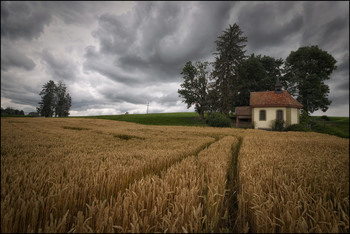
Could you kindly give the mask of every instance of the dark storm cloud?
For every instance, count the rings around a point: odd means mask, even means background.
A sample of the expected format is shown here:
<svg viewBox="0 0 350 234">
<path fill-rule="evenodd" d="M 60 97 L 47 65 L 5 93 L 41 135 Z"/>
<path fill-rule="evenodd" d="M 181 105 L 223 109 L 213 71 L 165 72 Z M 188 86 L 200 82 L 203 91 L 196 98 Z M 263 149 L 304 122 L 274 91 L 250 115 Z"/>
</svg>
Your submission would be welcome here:
<svg viewBox="0 0 350 234">
<path fill-rule="evenodd" d="M 336 86 L 335 89 L 341 91 L 345 91 L 349 92 L 349 79 L 344 79 L 341 83 Z"/>
<path fill-rule="evenodd" d="M 130 85 L 134 85 L 138 83 L 140 80 L 140 76 L 136 77 L 135 77 L 131 74 L 127 72 L 124 72 L 122 69 L 115 65 L 116 64 L 112 61 L 116 59 L 112 56 L 108 55 L 109 56 L 104 56 L 96 51 L 96 48 L 93 46 L 88 46 L 85 50 L 85 56 L 86 60 L 84 63 L 84 70 L 87 71 L 95 71 L 108 78 L 118 82 Z"/>
<path fill-rule="evenodd" d="M 64 21 L 64 23 L 68 24 L 77 23 L 84 24 L 89 19 L 86 17 L 88 12 L 88 6 L 97 6 L 97 2 L 92 2 L 88 5 L 86 4 L 82 1 L 43 1 L 42 4 L 43 8 L 48 9 L 51 13 L 55 15 Z M 92 7 L 90 10 L 94 9 Z"/>
<path fill-rule="evenodd" d="M 345 31 L 347 27 L 348 29 L 349 27 L 349 18 L 340 16 L 339 18 L 336 18 L 329 22 L 321 26 L 324 28 L 323 35 L 319 38 L 321 38 L 320 43 L 322 45 L 327 45 L 328 43 L 332 43 L 337 36 L 342 34 L 342 31 Z"/>
<path fill-rule="evenodd" d="M 29 71 L 34 69 L 36 65 L 33 60 L 13 47 L 4 46 L 1 50 L 1 70 L 2 70 L 6 71 L 12 67 L 18 67 Z"/>
<path fill-rule="evenodd" d="M 67 58 L 56 56 L 55 56 L 50 52 L 46 49 L 44 49 L 42 53 L 42 57 L 43 61 L 47 64 L 51 73 L 53 77 L 58 79 L 69 80 L 74 79 L 77 73 L 77 67 L 74 63 L 74 62 Z"/>
<path fill-rule="evenodd" d="M 337 62 L 337 70 L 334 72 L 333 79 L 338 82 L 336 86 L 335 85 L 335 89 L 341 91 L 345 91 L 349 92 L 349 53 L 346 53 L 343 57 L 339 64 Z"/>
<path fill-rule="evenodd" d="M 230 10 L 233 5 L 233 2 L 198 2 L 194 3 L 184 2 L 138 2 L 131 12 L 118 16 L 111 14 L 104 14 L 99 19 L 99 26 L 93 33 L 94 37 L 98 39 L 100 44 L 100 51 L 87 51 L 86 56 L 87 60 L 83 67 L 88 70 L 94 70 L 116 81 L 135 85 L 135 79 L 139 83 L 148 82 L 171 81 L 180 77 L 180 72 L 186 61 L 191 60 L 199 60 L 204 58 L 213 53 L 215 49 L 215 41 L 218 34 L 226 25 L 229 16 Z M 98 62 L 96 58 L 108 60 L 111 65 L 97 66 Z M 118 67 L 129 74 L 130 76 L 121 75 L 114 71 L 112 67 Z"/>
<path fill-rule="evenodd" d="M 42 8 L 40 2 L 1 2 L 1 37 L 12 39 L 21 39 L 30 40 L 39 37 L 42 33 L 44 29 L 44 26 L 49 24 L 52 18 L 50 12 Z"/>
<path fill-rule="evenodd" d="M 41 86 L 50 79 L 63 80 L 71 88 L 73 100 L 72 110 L 105 114 L 117 107 L 120 112 L 132 111 L 145 113 L 148 100 L 154 112 L 162 112 L 162 108 L 169 110 L 185 109 L 186 105 L 182 103 L 177 91 L 182 80 L 180 72 L 187 61 L 212 60 L 216 47 L 215 40 L 231 24 L 237 23 L 248 38 L 247 52 L 261 54 L 285 59 L 291 51 L 296 51 L 300 46 L 318 45 L 336 58 L 338 68 L 327 82 L 331 89 L 329 96 L 333 102 L 331 106 L 338 111 L 348 108 L 349 88 L 349 19 L 348 2 L 227 2 L 208 1 L 186 2 L 143 2 L 129 3 L 121 2 L 41 1 L 25 2 L 1 2 L 1 97 L 14 103 L 37 106 Z"/>
<path fill-rule="evenodd" d="M 102 3 L 94 2 L 90 2 L 88 5 L 81 1 L 34 1 L 30 2 L 22 1 L 7 1 L 5 2 L 1 2 L 1 37 L 11 39 L 23 39 L 27 40 L 36 39 L 43 33 L 44 27 L 49 25 L 52 21 L 53 17 L 56 17 L 62 19 L 64 23 L 69 24 L 75 23 L 82 24 L 86 24 L 94 20 L 94 17 L 86 17 L 92 15 L 95 9 Z"/>
<path fill-rule="evenodd" d="M 349 49 L 348 43 L 349 45 L 349 11 L 345 14 L 340 14 L 340 12 L 344 12 L 345 6 L 347 10 L 349 6 L 347 2 L 322 2 L 324 1 L 318 2 L 303 2 L 303 15 L 305 16 L 305 20 L 306 24 L 303 30 L 301 44 L 302 45 L 318 44 L 321 47 L 329 47 L 333 46 L 335 41 L 336 41 L 338 45 L 338 49 L 345 50 Z M 340 38 L 339 35 L 343 35 Z"/>
<path fill-rule="evenodd" d="M 298 33 L 303 25 L 303 17 L 300 13 L 296 12 L 290 20 L 285 21 L 282 17 L 294 9 L 294 2 L 283 2 L 283 4 L 278 2 L 270 3 L 261 2 L 251 7 L 245 7 L 240 11 L 238 19 L 239 26 L 244 30 L 244 35 L 248 37 L 248 45 L 253 50 L 268 46 L 277 46 L 282 44 L 285 39 L 296 33 Z M 276 21 L 276 18 L 282 18 L 282 20 Z"/>
<path fill-rule="evenodd" d="M 345 76 L 346 74 L 348 79 L 349 75 L 348 77 L 349 73 L 349 53 L 347 53 L 343 56 L 342 60 L 338 61 L 337 66 L 336 72 L 339 73 L 344 73 Z"/>
<path fill-rule="evenodd" d="M 340 92 L 336 94 L 334 94 L 329 96 L 329 98 L 332 102 L 331 107 L 334 107 L 348 105 L 349 103 L 349 92 Z M 349 90 L 348 88 L 347 91 Z M 349 89 L 349 86 L 348 87 Z"/>
</svg>

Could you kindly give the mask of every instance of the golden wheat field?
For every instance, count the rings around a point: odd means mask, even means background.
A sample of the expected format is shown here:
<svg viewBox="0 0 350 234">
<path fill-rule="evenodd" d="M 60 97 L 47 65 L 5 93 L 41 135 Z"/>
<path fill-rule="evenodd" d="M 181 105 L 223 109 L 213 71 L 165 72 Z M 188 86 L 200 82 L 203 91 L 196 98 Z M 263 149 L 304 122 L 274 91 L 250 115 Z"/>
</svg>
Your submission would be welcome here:
<svg viewBox="0 0 350 234">
<path fill-rule="evenodd" d="M 349 140 L 317 133 L 273 132 L 227 128 L 163 126 L 149 126 L 118 121 L 71 118 L 1 118 L 1 232 L 21 232 L 32 233 L 51 232 L 92 233 L 121 232 L 144 232 L 149 233 L 166 232 L 349 232 Z"/>
</svg>

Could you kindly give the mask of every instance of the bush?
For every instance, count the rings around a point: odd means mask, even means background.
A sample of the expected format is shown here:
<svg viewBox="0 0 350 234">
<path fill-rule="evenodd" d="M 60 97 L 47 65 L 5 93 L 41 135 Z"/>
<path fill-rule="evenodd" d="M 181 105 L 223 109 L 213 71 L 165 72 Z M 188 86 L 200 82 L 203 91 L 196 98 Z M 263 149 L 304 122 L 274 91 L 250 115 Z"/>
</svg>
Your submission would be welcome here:
<svg viewBox="0 0 350 234">
<path fill-rule="evenodd" d="M 311 118 L 309 114 L 308 115 L 307 111 L 302 111 L 301 115 L 300 116 L 300 123 L 303 124 L 309 124 L 311 120 Z"/>
<path fill-rule="evenodd" d="M 277 131 L 282 131 L 284 130 L 284 126 L 285 122 L 284 120 L 275 120 L 274 122 L 273 120 L 272 126 L 272 130 Z"/>
<path fill-rule="evenodd" d="M 304 125 L 302 124 L 295 124 L 291 125 L 284 129 L 287 131 L 298 131 L 307 132 L 311 130 Z"/>
<path fill-rule="evenodd" d="M 323 115 L 322 117 L 321 115 L 321 119 L 326 120 L 324 121 L 329 121 L 330 120 L 327 115 Z"/>
<path fill-rule="evenodd" d="M 313 126 L 317 125 L 316 124 L 315 120 L 305 111 L 304 110 L 300 116 L 300 124 L 305 128 L 309 130 L 311 130 Z"/>
<path fill-rule="evenodd" d="M 209 114 L 208 115 L 206 122 L 209 126 L 216 127 L 231 127 L 231 122 L 230 118 L 229 118 L 223 114 L 214 112 Z"/>
</svg>

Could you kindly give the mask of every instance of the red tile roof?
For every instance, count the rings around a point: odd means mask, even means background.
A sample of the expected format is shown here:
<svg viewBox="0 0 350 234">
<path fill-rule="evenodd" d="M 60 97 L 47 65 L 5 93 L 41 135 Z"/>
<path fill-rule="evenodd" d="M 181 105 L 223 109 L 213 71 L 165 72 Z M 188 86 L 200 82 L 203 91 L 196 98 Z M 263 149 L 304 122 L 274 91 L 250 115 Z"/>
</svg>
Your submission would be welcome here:
<svg viewBox="0 0 350 234">
<path fill-rule="evenodd" d="M 253 107 L 290 107 L 301 108 L 304 106 L 303 105 L 291 96 L 288 92 L 284 90 L 282 93 L 276 94 L 275 91 L 257 92 L 251 92 L 250 95 L 250 106 Z"/>
<path fill-rule="evenodd" d="M 251 116 L 251 107 L 249 106 L 238 106 L 235 108 L 235 112 L 236 116 Z"/>
</svg>

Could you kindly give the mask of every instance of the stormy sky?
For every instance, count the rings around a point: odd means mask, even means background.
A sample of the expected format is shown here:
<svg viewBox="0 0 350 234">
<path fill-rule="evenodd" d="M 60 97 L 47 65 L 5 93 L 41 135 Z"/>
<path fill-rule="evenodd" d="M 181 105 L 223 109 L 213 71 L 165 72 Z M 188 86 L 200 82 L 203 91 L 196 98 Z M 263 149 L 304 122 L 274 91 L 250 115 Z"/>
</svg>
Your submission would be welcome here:
<svg viewBox="0 0 350 234">
<path fill-rule="evenodd" d="M 116 114 L 131 113 L 146 113 L 148 101 L 150 113 L 194 111 L 193 107 L 188 110 L 177 92 L 183 80 L 180 74 L 186 61 L 213 61 L 216 47 L 215 40 L 231 24 L 237 23 L 248 39 L 246 55 L 253 53 L 285 59 L 291 51 L 295 51 L 302 46 L 317 45 L 332 55 L 337 61 L 338 68 L 326 83 L 330 88 L 329 100 L 333 100 L 328 112 L 316 111 L 313 115 L 349 116 L 349 2 L 322 1 L 298 2 L 209 2 L 205 1 L 201 2 L 109 2 L 65 2 L 24 2 L 1 2 L 1 106 L 24 110 L 25 113 L 36 111 L 40 98 L 39 94 L 44 84 L 51 80 L 57 81 L 62 80 L 67 86 L 72 98 L 71 116 Z"/>
</svg>

